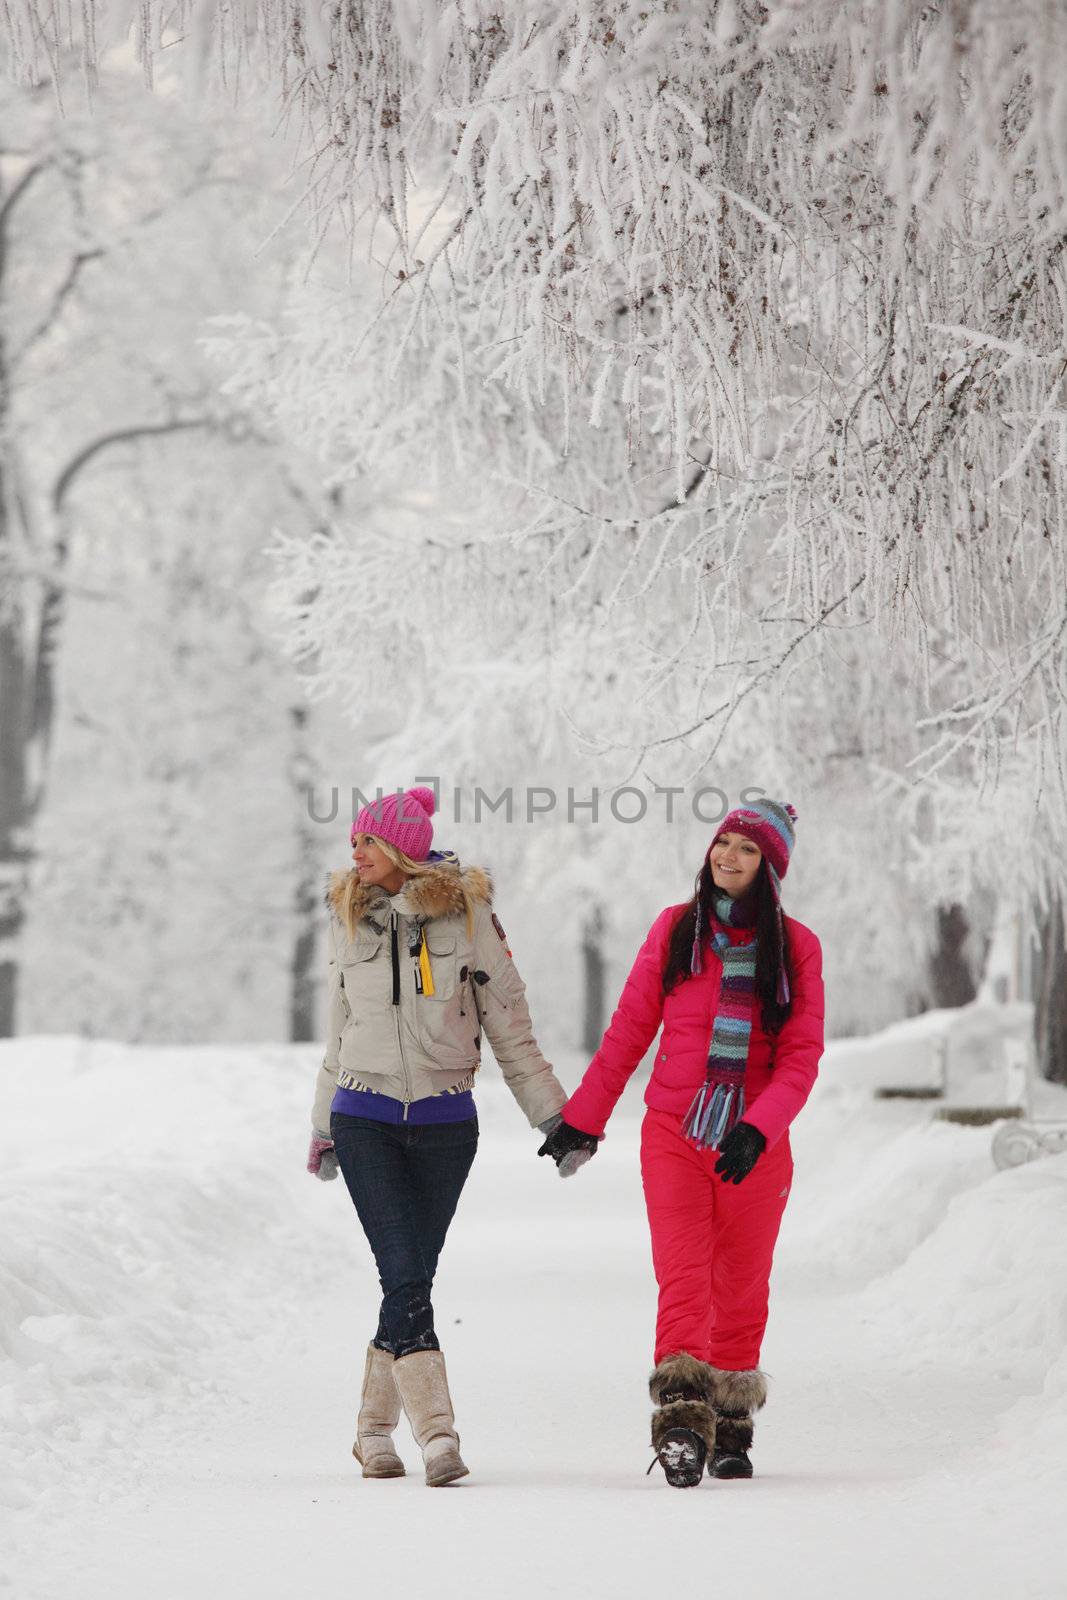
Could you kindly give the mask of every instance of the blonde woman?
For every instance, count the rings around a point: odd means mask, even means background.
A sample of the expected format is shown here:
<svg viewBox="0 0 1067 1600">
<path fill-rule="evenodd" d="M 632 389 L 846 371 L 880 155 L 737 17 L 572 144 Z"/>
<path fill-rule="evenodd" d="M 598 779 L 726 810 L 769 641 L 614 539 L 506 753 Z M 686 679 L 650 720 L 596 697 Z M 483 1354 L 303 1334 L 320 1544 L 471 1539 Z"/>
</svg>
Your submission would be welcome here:
<svg viewBox="0 0 1067 1600">
<path fill-rule="evenodd" d="M 335 1177 L 338 1163 L 377 1264 L 382 1293 L 377 1329 L 368 1349 L 354 1451 L 366 1478 L 388 1478 L 405 1474 L 391 1437 L 403 1407 L 424 1457 L 425 1482 L 438 1487 L 466 1475 L 430 1299 L 439 1257 L 478 1146 L 478 1121 L 472 1092 L 485 1033 L 511 1091 L 530 1124 L 549 1134 L 557 1130 L 566 1095 L 535 1042 L 522 983 L 492 905 L 490 876 L 479 867 L 462 868 L 454 856 L 432 853 L 434 794 L 426 787 L 386 795 L 360 811 L 352 827 L 353 869 L 332 874 L 328 890 L 330 975 L 327 1049 L 317 1083 L 308 1170 L 322 1178 Z"/>
</svg>

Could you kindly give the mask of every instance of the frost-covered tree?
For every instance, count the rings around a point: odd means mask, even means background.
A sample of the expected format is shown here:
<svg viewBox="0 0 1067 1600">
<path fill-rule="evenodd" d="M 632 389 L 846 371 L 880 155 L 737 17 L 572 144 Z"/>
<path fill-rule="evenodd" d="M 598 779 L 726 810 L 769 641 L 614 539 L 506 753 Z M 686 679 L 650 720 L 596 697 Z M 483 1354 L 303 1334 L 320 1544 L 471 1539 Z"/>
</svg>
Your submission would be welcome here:
<svg viewBox="0 0 1067 1600">
<path fill-rule="evenodd" d="M 266 604 L 268 527 L 281 516 L 306 515 L 316 479 L 285 446 L 259 436 L 250 420 L 217 396 L 214 371 L 198 342 L 205 318 L 223 308 L 274 304 L 286 270 L 277 252 L 254 256 L 270 218 L 277 163 L 263 158 L 252 120 L 235 144 L 232 118 L 195 117 L 119 73 L 102 85 L 97 110 L 59 113 L 50 94 L 3 91 L 3 251 L 0 255 L 0 346 L 3 362 L 3 613 L 0 619 L 0 855 L 5 873 L 2 1031 L 71 1029 L 138 1039 L 307 1035 L 319 966 L 307 935 L 319 931 L 319 903 L 308 908 L 299 865 L 307 834 L 305 788 L 322 720 L 309 727 L 299 679 L 277 649 Z"/>
<path fill-rule="evenodd" d="M 1060 85 L 1067 60 L 1067 12 L 1032 0 L 935 7 L 912 0 L 675 0 L 635 3 L 368 0 L 364 3 L 97 4 L 75 14 L 25 0 L 6 11 L 13 71 L 55 76 L 65 49 L 78 49 L 90 84 L 98 55 L 131 31 L 149 73 L 184 62 L 200 85 L 268 83 L 305 136 L 307 214 L 316 250 L 336 224 L 352 242 L 354 295 L 337 283 L 296 312 L 317 330 L 231 329 L 230 359 L 243 391 L 288 426 L 297 408 L 337 476 L 359 485 L 378 516 L 279 547 L 294 637 L 333 641 L 319 663 L 323 683 L 342 685 L 368 632 L 383 644 L 371 697 L 383 696 L 404 646 L 387 624 L 399 572 L 414 633 L 436 627 L 433 678 L 407 667 L 405 703 L 427 728 L 479 726 L 469 695 L 500 701 L 500 677 L 523 686 L 547 647 L 566 716 L 598 746 L 703 772 L 727 759 L 736 727 L 754 716 L 810 740 L 792 768 L 824 775 L 841 733 L 827 713 L 852 695 L 871 715 L 852 719 L 871 821 L 891 808 L 905 868 L 928 893 L 959 899 L 958 878 L 983 893 L 987 841 L 1012 826 L 1024 868 L 1005 889 L 1038 903 L 1064 882 L 1067 843 L 1064 714 L 1067 661 L 1067 567 L 1064 538 L 1065 164 Z"/>
<path fill-rule="evenodd" d="M 84 482 L 112 459 L 152 441 L 217 426 L 217 408 L 202 386 L 191 385 L 188 364 L 178 357 L 164 371 L 143 352 L 131 284 L 152 253 L 160 224 L 174 219 L 193 188 L 218 179 L 193 161 L 164 194 L 146 197 L 144 177 L 153 172 L 151 139 L 128 149 L 122 164 L 111 158 L 123 139 L 118 128 L 59 118 L 48 96 L 13 93 L 7 89 L 0 112 L 7 135 L 0 143 L 0 573 L 0 975 L 0 1033 L 12 1032 L 16 1003 L 19 946 L 35 852 L 35 830 L 45 803 L 56 720 L 56 676 L 69 597 L 80 586 L 70 573 L 78 525 L 73 509 Z M 161 323 L 173 318 L 178 286 L 154 283 L 151 309 Z M 105 187 L 121 168 L 127 189 Z M 181 260 L 172 250 L 167 264 L 174 275 Z"/>
<path fill-rule="evenodd" d="M 428 473 L 493 474 L 490 517 L 476 543 L 540 556 L 545 578 L 530 603 L 570 595 L 583 625 L 607 617 L 617 638 L 637 605 L 646 639 L 634 668 L 646 686 L 691 668 L 725 667 L 742 643 L 744 669 L 713 673 L 685 721 L 673 721 L 655 694 L 629 728 L 635 743 L 695 726 L 708 756 L 744 694 L 823 649 L 835 625 L 860 626 L 902 645 L 921 673 L 925 706 L 918 772 L 943 772 L 962 751 L 985 773 L 1023 729 L 1033 763 L 1045 763 L 1056 830 L 1063 835 L 1064 550 L 1061 536 L 1064 174 L 1056 85 L 1067 56 L 1067 18 L 1043 6 L 824 3 L 456 6 L 382 1 L 358 7 L 293 4 L 165 13 L 172 27 L 190 27 L 198 63 L 251 51 L 307 126 L 316 217 L 341 217 L 379 272 L 379 293 L 336 344 L 293 352 L 350 462 L 372 466 L 415 437 Z M 345 441 L 341 399 L 356 357 L 369 399 Z M 768 566 L 774 605 L 756 614 L 747 605 L 746 571 Z M 679 640 L 679 594 L 698 595 L 688 642 Z M 947 693 L 936 684 L 946 639 L 956 669 Z"/>
</svg>

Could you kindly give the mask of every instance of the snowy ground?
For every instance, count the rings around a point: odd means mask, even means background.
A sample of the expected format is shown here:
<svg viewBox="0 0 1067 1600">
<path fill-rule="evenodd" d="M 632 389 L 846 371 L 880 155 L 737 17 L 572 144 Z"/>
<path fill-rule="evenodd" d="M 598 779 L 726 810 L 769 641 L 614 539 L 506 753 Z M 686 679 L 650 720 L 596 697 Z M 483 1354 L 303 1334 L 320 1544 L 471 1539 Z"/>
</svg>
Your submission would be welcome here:
<svg viewBox="0 0 1067 1600">
<path fill-rule="evenodd" d="M 420 1477 L 366 1484 L 349 1454 L 363 1349 L 374 1320 L 376 1281 L 342 1184 L 320 1185 L 302 1171 L 315 1049 L 142 1049 L 41 1037 L 0 1047 L 0 1429 L 0 1501 L 7 1542 L 0 1590 L 22 1600 L 184 1600 L 211 1595 L 279 1600 L 336 1592 L 362 1595 L 648 1597 L 675 1593 L 803 1600 L 833 1596 L 1055 1600 L 1067 1595 L 1067 1155 L 998 1175 L 990 1160 L 990 1130 L 931 1123 L 928 1104 L 871 1101 L 869 1045 L 834 1046 L 813 1099 L 794 1130 L 796 1181 L 779 1248 L 765 1365 L 773 1397 L 757 1423 L 756 1480 L 679 1492 L 644 1474 L 654 1297 L 636 1159 L 640 1093 L 633 1085 L 596 1161 L 566 1184 L 549 1168 L 489 1063 L 479 1092 L 482 1147 L 443 1260 L 436 1303 L 470 1478 L 447 1491 L 427 1491 Z M 417 1454 L 405 1430 L 401 1448 L 413 1469 Z"/>
</svg>

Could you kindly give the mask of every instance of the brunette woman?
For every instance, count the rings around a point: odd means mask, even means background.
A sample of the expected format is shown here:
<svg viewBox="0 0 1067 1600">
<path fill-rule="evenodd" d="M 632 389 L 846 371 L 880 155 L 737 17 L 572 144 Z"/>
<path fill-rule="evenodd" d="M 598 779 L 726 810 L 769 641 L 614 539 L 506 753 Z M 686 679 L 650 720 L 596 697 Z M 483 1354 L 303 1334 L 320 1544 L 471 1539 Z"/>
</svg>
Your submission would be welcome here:
<svg viewBox="0 0 1067 1600">
<path fill-rule="evenodd" d="M 696 1486 L 706 1465 L 712 1478 L 751 1477 L 752 1414 L 765 1403 L 767 1389 L 758 1361 L 767 1320 L 772 1256 L 794 1176 L 788 1128 L 810 1094 L 823 1049 L 824 1005 L 820 943 L 813 931 L 780 910 L 780 890 L 794 842 L 795 811 L 789 805 L 766 799 L 728 814 L 709 846 L 689 902 L 667 907 L 651 926 L 599 1049 L 544 1148 L 558 1160 L 603 1131 L 626 1082 L 663 1024 L 646 1093 L 641 1146 L 642 1175 L 659 1293 L 652 1392 L 652 1444 L 672 1486 Z"/>
</svg>

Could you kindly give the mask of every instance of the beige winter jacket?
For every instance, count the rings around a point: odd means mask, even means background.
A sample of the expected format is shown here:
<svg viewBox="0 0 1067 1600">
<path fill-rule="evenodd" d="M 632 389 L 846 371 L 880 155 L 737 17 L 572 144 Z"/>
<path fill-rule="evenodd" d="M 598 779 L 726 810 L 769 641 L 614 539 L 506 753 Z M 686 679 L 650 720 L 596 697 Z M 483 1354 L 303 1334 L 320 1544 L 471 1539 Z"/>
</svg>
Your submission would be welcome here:
<svg viewBox="0 0 1067 1600">
<path fill-rule="evenodd" d="M 380 887 L 356 885 L 354 936 L 350 938 L 340 912 L 343 893 L 353 871 L 331 873 L 326 898 L 328 908 L 329 994 L 326 1053 L 318 1075 L 312 1119 L 315 1130 L 328 1137 L 331 1101 L 337 1087 L 365 1087 L 407 1103 L 450 1089 L 458 1092 L 470 1087 L 480 1063 L 482 1034 L 487 1037 L 509 1087 L 532 1127 L 557 1113 L 568 1098 L 534 1039 L 523 985 L 491 907 L 492 884 L 488 874 L 477 866 L 461 870 L 456 863 L 407 880 L 401 892 L 390 897 Z M 434 993 L 419 993 L 417 946 L 420 924 L 424 929 Z M 473 926 L 469 933 L 460 879 L 473 900 Z"/>
</svg>

